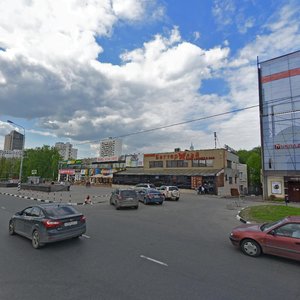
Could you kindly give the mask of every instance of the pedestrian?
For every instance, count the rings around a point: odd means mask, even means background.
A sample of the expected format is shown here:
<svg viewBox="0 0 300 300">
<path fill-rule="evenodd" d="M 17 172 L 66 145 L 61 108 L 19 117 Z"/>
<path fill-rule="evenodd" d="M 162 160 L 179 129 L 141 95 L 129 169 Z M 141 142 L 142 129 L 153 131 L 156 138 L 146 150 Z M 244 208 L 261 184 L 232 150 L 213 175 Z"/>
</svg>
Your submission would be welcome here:
<svg viewBox="0 0 300 300">
<path fill-rule="evenodd" d="M 202 194 L 202 188 L 204 188 L 200 185 L 199 184 L 198 190 L 198 194 Z"/>
<path fill-rule="evenodd" d="M 89 195 L 88 194 L 84 201 L 84 205 L 88 204 L 92 205 L 93 204 Z"/>
</svg>

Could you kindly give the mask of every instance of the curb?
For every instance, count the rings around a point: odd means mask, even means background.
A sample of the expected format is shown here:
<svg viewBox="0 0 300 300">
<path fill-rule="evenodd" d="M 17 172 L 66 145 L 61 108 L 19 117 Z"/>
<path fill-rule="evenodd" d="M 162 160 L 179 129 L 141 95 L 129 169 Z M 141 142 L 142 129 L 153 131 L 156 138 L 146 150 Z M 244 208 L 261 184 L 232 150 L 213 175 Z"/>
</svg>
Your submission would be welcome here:
<svg viewBox="0 0 300 300">
<path fill-rule="evenodd" d="M 4 192 L 0 192 L 0 194 L 4 195 L 11 196 L 18 198 L 26 199 L 28 200 L 32 200 L 44 203 L 63 203 L 74 206 L 84 205 L 86 203 L 82 202 L 65 202 L 59 201 L 45 200 L 37 198 L 35 198 L 27 196 L 13 194 Z M 104 201 L 98 201 L 96 202 L 91 203 L 93 204 L 98 204 L 106 202 Z M 103 197 L 107 197 L 107 195 L 104 195 L 100 196 L 93 196 L 93 198 L 98 197 L 102 198 Z"/>
<path fill-rule="evenodd" d="M 236 215 L 236 219 L 245 224 L 250 224 L 252 223 L 244 219 L 240 216 L 241 211 L 244 209 L 246 208 L 243 208 L 242 210 L 238 211 L 238 214 Z"/>
</svg>

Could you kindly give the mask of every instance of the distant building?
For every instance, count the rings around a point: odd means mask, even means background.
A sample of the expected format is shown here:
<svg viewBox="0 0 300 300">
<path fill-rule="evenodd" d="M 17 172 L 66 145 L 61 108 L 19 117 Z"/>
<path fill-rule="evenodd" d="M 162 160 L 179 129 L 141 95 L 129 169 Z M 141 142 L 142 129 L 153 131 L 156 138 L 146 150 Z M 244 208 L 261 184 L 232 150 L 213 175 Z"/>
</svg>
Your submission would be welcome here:
<svg viewBox="0 0 300 300">
<path fill-rule="evenodd" d="M 4 150 L 22 150 L 23 148 L 24 139 L 24 135 L 14 130 L 15 131 L 11 131 L 8 135 L 5 135 L 4 148 Z"/>
<path fill-rule="evenodd" d="M 299 51 L 258 63 L 259 90 L 261 134 L 262 148 L 262 169 L 264 198 L 281 198 L 292 201 L 300 201 L 300 128 L 299 124 L 300 114 L 300 50 Z"/>
<path fill-rule="evenodd" d="M 239 190 L 241 195 L 247 195 L 248 193 L 248 181 L 247 168 L 247 164 L 243 164 L 239 163 L 237 166 L 237 167 L 239 174 Z"/>
<path fill-rule="evenodd" d="M 21 158 L 22 156 L 22 152 L 24 151 L 20 150 L 0 150 L 0 158 Z"/>
<path fill-rule="evenodd" d="M 60 155 L 62 156 L 63 160 L 76 159 L 77 159 L 77 157 L 78 149 L 73 148 L 73 145 L 68 142 L 66 143 L 61 142 L 57 142 L 55 145 L 55 148 L 58 150 Z"/>
<path fill-rule="evenodd" d="M 99 161 L 117 161 L 122 154 L 122 142 L 120 139 L 116 139 L 111 138 L 103 140 L 100 143 L 100 148 L 99 155 L 100 153 Z"/>
</svg>

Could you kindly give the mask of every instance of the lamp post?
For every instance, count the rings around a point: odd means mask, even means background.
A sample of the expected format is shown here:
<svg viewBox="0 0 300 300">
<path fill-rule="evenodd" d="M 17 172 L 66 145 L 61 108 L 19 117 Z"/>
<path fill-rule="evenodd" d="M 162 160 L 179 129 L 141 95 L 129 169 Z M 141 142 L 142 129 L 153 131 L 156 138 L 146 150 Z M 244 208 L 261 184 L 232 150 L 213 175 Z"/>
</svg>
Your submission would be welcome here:
<svg viewBox="0 0 300 300">
<path fill-rule="evenodd" d="M 14 121 L 8 120 L 7 121 L 7 122 L 23 129 L 23 136 L 22 151 L 20 167 L 19 176 L 18 187 L 18 191 L 20 191 L 21 187 L 22 175 L 23 163 L 24 153 L 25 137 L 25 128 L 22 126 L 13 122 Z"/>
</svg>

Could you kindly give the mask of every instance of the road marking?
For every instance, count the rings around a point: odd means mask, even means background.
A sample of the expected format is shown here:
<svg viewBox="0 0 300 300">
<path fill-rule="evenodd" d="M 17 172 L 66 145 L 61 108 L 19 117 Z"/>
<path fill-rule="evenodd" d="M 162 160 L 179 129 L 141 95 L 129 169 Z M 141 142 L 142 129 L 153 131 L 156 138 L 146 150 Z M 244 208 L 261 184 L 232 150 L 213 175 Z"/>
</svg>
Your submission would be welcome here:
<svg viewBox="0 0 300 300">
<path fill-rule="evenodd" d="M 90 236 L 83 234 L 82 237 L 84 237 L 88 239 L 90 239 Z"/>
<path fill-rule="evenodd" d="M 5 210 L 6 208 L 2 206 L 1 208 Z"/>
<path fill-rule="evenodd" d="M 167 264 L 157 260 L 151 258 L 143 255 L 140 255 L 140 257 L 156 263 L 164 266 L 169 266 Z"/>
</svg>

